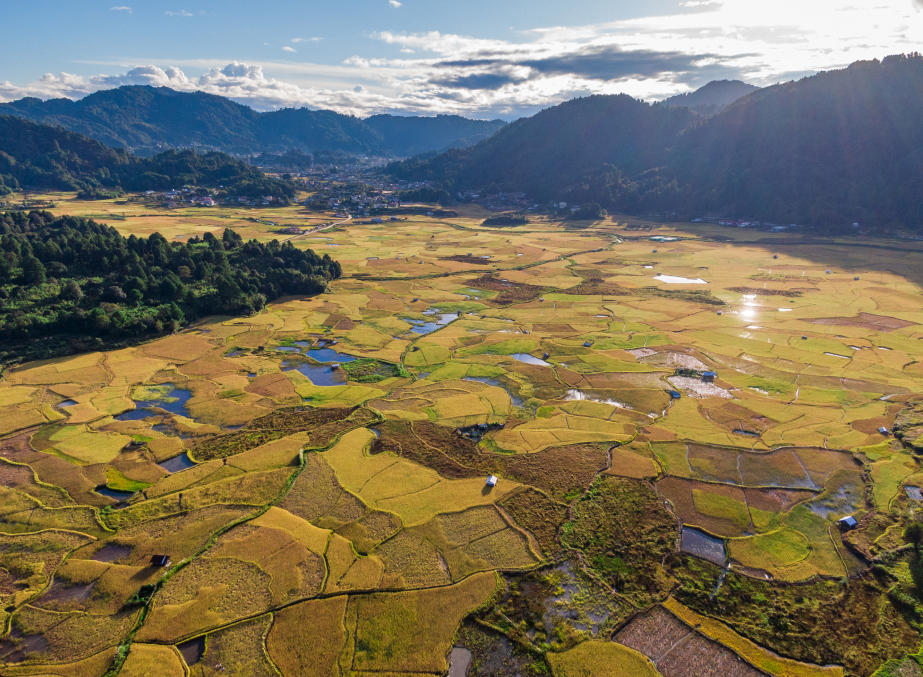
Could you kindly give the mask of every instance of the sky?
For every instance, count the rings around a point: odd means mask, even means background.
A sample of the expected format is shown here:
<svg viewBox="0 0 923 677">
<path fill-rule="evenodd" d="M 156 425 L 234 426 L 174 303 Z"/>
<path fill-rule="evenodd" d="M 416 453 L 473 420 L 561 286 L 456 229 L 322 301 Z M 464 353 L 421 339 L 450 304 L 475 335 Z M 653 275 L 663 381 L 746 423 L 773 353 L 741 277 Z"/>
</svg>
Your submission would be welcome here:
<svg viewBox="0 0 923 677">
<path fill-rule="evenodd" d="M 694 90 L 712 80 L 739 79 L 761 87 L 892 54 L 923 51 L 923 0 L 465 0 L 459 3 L 442 0 L 106 0 L 6 0 L 3 37 L 0 43 L 0 103 L 26 97 L 79 99 L 96 91 L 127 85 L 151 85 L 223 95 L 262 111 L 291 107 L 323 108 L 364 117 L 378 113 L 426 115 L 447 114 L 511 120 L 579 96 L 625 93 L 650 102 Z"/>
</svg>

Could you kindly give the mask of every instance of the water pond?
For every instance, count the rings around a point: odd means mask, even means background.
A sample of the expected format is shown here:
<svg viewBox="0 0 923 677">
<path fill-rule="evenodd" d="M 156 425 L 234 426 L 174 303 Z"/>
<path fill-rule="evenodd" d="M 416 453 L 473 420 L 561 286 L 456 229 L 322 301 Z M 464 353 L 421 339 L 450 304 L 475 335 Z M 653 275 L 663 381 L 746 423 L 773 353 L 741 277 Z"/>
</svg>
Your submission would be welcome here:
<svg viewBox="0 0 923 677">
<path fill-rule="evenodd" d="M 439 315 L 439 321 L 418 323 L 411 329 L 412 332 L 423 335 L 431 333 L 459 317 L 458 313 L 446 313 Z M 435 312 L 424 312 L 424 314 L 435 314 Z"/>
<path fill-rule="evenodd" d="M 532 365 L 550 367 L 552 364 L 528 354 L 520 353 L 510 355 L 515 359 L 521 362 Z"/>
<path fill-rule="evenodd" d="M 138 387 L 132 392 L 131 396 L 137 408 L 114 417 L 120 421 L 141 420 L 156 415 L 156 410 L 163 410 L 175 415 L 179 415 L 191 418 L 186 405 L 192 394 L 189 390 L 177 388 L 169 384 Z"/>
<path fill-rule="evenodd" d="M 465 677 L 468 673 L 468 668 L 472 660 L 473 656 L 472 652 L 466 648 L 458 647 L 453 647 L 449 657 L 449 664 L 448 677 Z"/>
<path fill-rule="evenodd" d="M 171 474 L 174 473 L 183 471 L 196 465 L 189 457 L 187 453 L 184 453 L 157 464 L 162 468 Z"/>
<path fill-rule="evenodd" d="M 706 284 L 708 283 L 700 278 L 695 279 L 669 275 L 659 274 L 652 279 L 671 284 Z"/>
<path fill-rule="evenodd" d="M 726 559 L 725 544 L 723 540 L 712 536 L 699 530 L 686 527 L 682 528 L 681 550 L 700 557 L 719 565 L 724 565 Z"/>
<path fill-rule="evenodd" d="M 136 492 L 128 492 L 112 490 L 105 485 L 99 485 L 93 491 L 98 494 L 103 495 L 118 501 L 124 501 L 134 496 Z"/>
<path fill-rule="evenodd" d="M 322 363 L 329 363 L 333 362 L 342 363 L 354 361 L 360 358 L 342 353 L 330 348 L 318 348 L 306 351 L 306 355 L 316 361 Z"/>
<path fill-rule="evenodd" d="M 332 386 L 345 384 L 347 380 L 346 372 L 342 369 L 333 370 L 329 365 L 290 360 L 287 360 L 282 363 L 282 371 L 288 371 L 295 370 L 306 376 L 314 386 Z"/>
<path fill-rule="evenodd" d="M 205 636 L 202 636 L 182 643 L 176 646 L 187 665 L 192 666 L 198 663 L 202 658 L 205 652 Z"/>
<path fill-rule="evenodd" d="M 514 406 L 523 406 L 524 402 L 522 399 L 513 393 L 500 381 L 496 379 L 485 377 L 465 377 L 461 380 L 465 381 L 478 382 L 497 387 L 503 389 L 509 396 Z"/>
</svg>

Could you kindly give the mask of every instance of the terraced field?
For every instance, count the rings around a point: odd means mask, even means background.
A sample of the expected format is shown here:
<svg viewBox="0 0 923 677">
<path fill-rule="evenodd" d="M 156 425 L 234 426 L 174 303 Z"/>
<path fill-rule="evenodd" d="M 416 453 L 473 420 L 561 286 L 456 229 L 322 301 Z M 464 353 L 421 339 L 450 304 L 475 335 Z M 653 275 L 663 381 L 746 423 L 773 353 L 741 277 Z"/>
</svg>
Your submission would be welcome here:
<svg viewBox="0 0 923 677">
<path fill-rule="evenodd" d="M 915 665 L 923 614 L 923 564 L 915 528 L 922 498 L 920 394 L 923 390 L 923 298 L 917 245 L 879 240 L 803 241 L 798 236 L 729 231 L 702 224 L 670 225 L 619 217 L 578 225 L 543 220 L 502 230 L 480 226 L 487 213 L 465 205 L 454 218 L 413 217 L 385 225 L 350 223 L 295 242 L 327 251 L 343 264 L 344 276 L 317 298 L 286 298 L 250 318 L 216 317 L 148 345 L 16 366 L 0 380 L 0 592 L 6 634 L 0 643 L 0 675 L 114 675 L 456 675 L 871 675 L 882 665 Z M 230 209 L 167 214 L 132 206 L 114 225 L 126 234 L 218 232 L 231 223 L 246 239 L 277 237 L 267 224 L 313 223 L 298 207 L 240 214 Z M 117 206 L 58 197 L 57 211 L 117 215 Z M 704 279 L 691 291 L 679 279 Z"/>
</svg>

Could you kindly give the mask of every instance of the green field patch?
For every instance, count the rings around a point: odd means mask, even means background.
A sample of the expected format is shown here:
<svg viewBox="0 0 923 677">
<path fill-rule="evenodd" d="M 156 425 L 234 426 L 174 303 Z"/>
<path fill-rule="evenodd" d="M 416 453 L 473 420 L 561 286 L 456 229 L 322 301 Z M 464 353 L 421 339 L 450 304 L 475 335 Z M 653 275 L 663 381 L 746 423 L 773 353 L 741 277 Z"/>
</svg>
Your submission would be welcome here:
<svg viewBox="0 0 923 677">
<path fill-rule="evenodd" d="M 888 460 L 878 461 L 872 465 L 871 474 L 873 485 L 873 498 L 879 511 L 888 512 L 891 508 L 891 501 L 901 489 L 901 485 L 904 479 L 918 471 L 919 467 L 917 461 L 908 454 L 896 454 Z"/>
<path fill-rule="evenodd" d="M 350 381 L 354 381 L 360 383 L 377 383 L 392 378 L 400 376 L 410 377 L 399 365 L 368 358 L 363 358 L 358 360 L 343 363 L 340 367 L 347 372 Z"/>
<path fill-rule="evenodd" d="M 321 407 L 335 406 L 342 407 L 353 407 L 385 394 L 383 391 L 366 386 L 356 385 L 330 386 L 315 386 L 311 384 L 299 384 L 295 390 L 306 402 L 310 402 L 312 406 Z"/>
<path fill-rule="evenodd" d="M 406 526 L 421 524 L 444 512 L 453 512 L 477 505 L 491 504 L 519 486 L 516 482 L 504 481 L 491 491 L 485 489 L 483 478 L 448 480 L 442 478 L 434 471 L 411 462 L 385 454 L 369 455 L 367 450 L 375 436 L 367 430 L 358 430 L 347 434 L 330 450 L 320 455 L 335 471 L 337 478 L 344 488 L 352 492 L 371 507 L 397 514 Z"/>
<path fill-rule="evenodd" d="M 457 351 L 457 357 L 462 358 L 479 355 L 500 355 L 507 356 L 519 353 L 531 353 L 539 350 L 539 345 L 540 339 L 532 336 L 525 337 L 514 339 L 507 339 L 496 341 L 486 341 L 478 345 L 467 348 L 462 348 Z"/>
<path fill-rule="evenodd" d="M 152 484 L 130 479 L 115 468 L 110 467 L 106 469 L 106 486 L 110 489 L 117 491 L 129 492 L 133 493 L 148 488 Z"/>
<path fill-rule="evenodd" d="M 767 570 L 777 575 L 783 569 L 792 567 L 808 558 L 811 551 L 810 540 L 803 534 L 791 528 L 782 528 L 767 534 L 737 539 L 731 539 L 728 546 L 731 557 L 748 567 Z"/>
</svg>

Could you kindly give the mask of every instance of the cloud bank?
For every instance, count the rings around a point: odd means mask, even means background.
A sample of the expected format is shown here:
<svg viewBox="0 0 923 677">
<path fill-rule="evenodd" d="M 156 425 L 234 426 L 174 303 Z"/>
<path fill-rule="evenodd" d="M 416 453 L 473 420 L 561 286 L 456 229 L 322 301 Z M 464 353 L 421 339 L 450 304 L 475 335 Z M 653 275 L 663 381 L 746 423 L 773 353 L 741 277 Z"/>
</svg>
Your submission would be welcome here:
<svg viewBox="0 0 923 677">
<path fill-rule="evenodd" d="M 356 55 L 339 64 L 281 62 L 175 62 L 157 65 L 138 65 L 119 74 L 81 77 L 65 73 L 48 74 L 24 86 L 0 81 L 0 100 L 7 101 L 28 96 L 78 98 L 105 88 L 142 84 L 223 95 L 261 110 L 308 106 L 364 116 L 379 112 L 515 117 L 582 95 L 624 93 L 650 101 L 693 90 L 713 79 L 739 79 L 762 86 L 849 64 L 853 61 L 918 50 L 923 38 L 919 7 L 923 0 L 858 0 L 847 6 L 837 0 L 723 0 L 691 0 L 678 7 L 677 14 L 586 26 L 546 28 L 517 33 L 508 41 L 434 32 L 418 33 L 376 32 L 367 37 L 392 49 L 397 58 L 370 58 Z M 316 42 L 321 38 L 294 38 L 290 43 Z M 282 49 L 294 55 L 292 46 Z"/>
</svg>

